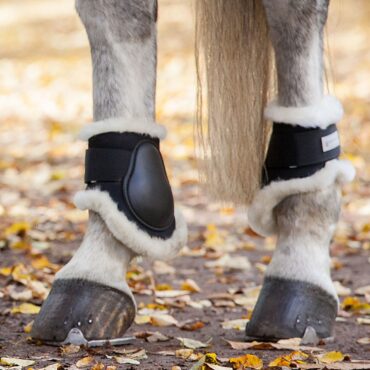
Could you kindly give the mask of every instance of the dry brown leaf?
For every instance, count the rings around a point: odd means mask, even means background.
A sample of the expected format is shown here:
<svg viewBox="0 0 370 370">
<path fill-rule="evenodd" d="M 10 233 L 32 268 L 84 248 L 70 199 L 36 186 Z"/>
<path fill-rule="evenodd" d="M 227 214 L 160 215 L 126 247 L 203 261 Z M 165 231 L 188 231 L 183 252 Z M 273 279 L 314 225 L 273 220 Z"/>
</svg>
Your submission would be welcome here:
<svg viewBox="0 0 370 370">
<path fill-rule="evenodd" d="M 70 345 L 65 345 L 61 347 L 60 346 L 61 354 L 64 355 L 68 355 L 78 353 L 80 351 L 81 347 L 77 345 L 69 344 Z"/>
<path fill-rule="evenodd" d="M 210 346 L 210 342 L 213 340 L 211 339 L 205 343 L 194 339 L 188 338 L 177 337 L 176 339 L 178 339 L 184 347 L 192 349 L 206 348 Z"/>
<path fill-rule="evenodd" d="M 77 361 L 76 364 L 77 368 L 83 368 L 91 366 L 95 360 L 94 359 L 92 356 L 87 356 Z"/>
<path fill-rule="evenodd" d="M 194 321 L 196 322 L 190 321 L 192 322 L 187 322 L 183 323 L 180 327 L 182 330 L 191 331 L 195 331 L 203 328 L 205 325 L 206 324 L 201 321 Z"/>
<path fill-rule="evenodd" d="M 221 323 L 222 328 L 226 330 L 234 329 L 235 330 L 244 331 L 247 323 L 248 323 L 249 320 L 247 319 L 234 319 L 236 320 L 231 320 L 225 321 Z"/>
<path fill-rule="evenodd" d="M 364 337 L 359 339 L 358 338 L 357 343 L 361 344 L 366 345 L 370 344 L 370 337 Z"/>
<path fill-rule="evenodd" d="M 370 317 L 360 317 L 356 319 L 356 322 L 361 325 L 370 325 Z"/>
<path fill-rule="evenodd" d="M 267 342 L 259 342 L 255 341 L 251 342 L 244 342 L 226 341 L 233 349 L 238 350 L 257 349 L 266 350 L 270 350 L 274 349 L 279 350 L 292 350 L 296 351 L 297 350 L 318 352 L 323 351 L 320 347 L 300 346 L 299 343 L 301 338 L 297 338 L 298 342 L 294 339 L 294 341 L 288 340 L 284 340 L 287 342 L 279 341 L 277 343 Z"/>
<path fill-rule="evenodd" d="M 160 314 L 156 315 L 152 315 L 150 318 L 150 323 L 154 326 L 164 327 L 171 326 L 176 326 L 178 325 L 178 321 L 172 316 L 167 314 Z"/>
<path fill-rule="evenodd" d="M 225 254 L 220 258 L 214 261 L 206 262 L 205 265 L 208 268 L 212 268 L 221 267 L 226 269 L 235 270 L 250 270 L 251 266 L 251 265 L 247 257 L 239 255 L 237 256 L 230 256 L 229 254 Z"/>
<path fill-rule="evenodd" d="M 1 357 L 0 360 L 0 364 L 7 366 L 18 366 L 23 367 L 30 366 L 36 363 L 32 360 L 26 360 L 17 358 L 5 357 Z"/>
</svg>

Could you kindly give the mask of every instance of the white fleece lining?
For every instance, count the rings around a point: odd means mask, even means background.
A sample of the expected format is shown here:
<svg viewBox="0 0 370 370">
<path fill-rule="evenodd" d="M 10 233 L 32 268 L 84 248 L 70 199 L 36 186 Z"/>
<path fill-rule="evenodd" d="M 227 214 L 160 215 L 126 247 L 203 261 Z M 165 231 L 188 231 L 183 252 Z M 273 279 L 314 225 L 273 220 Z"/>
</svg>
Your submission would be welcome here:
<svg viewBox="0 0 370 370">
<path fill-rule="evenodd" d="M 340 121 L 343 115 L 343 109 L 341 104 L 334 96 L 326 95 L 316 104 L 298 107 L 287 107 L 278 105 L 277 101 L 271 102 L 265 109 L 264 114 L 266 119 L 276 122 L 287 124 L 296 125 L 308 128 L 318 127 L 324 129 L 330 125 Z"/>
<path fill-rule="evenodd" d="M 154 138 L 164 139 L 166 137 L 167 131 L 165 127 L 150 120 L 140 119 L 129 119 L 121 117 L 116 117 L 94 122 L 85 126 L 79 134 L 79 139 L 86 141 L 88 140 L 93 136 L 104 133 L 111 132 L 132 132 L 142 134 L 146 134 Z"/>
<path fill-rule="evenodd" d="M 156 237 L 152 237 L 142 230 L 138 228 L 136 224 L 128 219 L 123 212 L 119 211 L 115 202 L 112 200 L 107 192 L 98 190 L 84 190 L 77 193 L 74 198 L 74 202 L 77 208 L 84 210 L 91 210 L 97 212 L 105 222 L 107 227 L 117 239 L 138 255 L 147 256 L 153 259 L 167 259 L 176 256 L 179 251 L 187 243 L 187 226 L 184 218 L 179 210 L 175 210 L 176 227 L 172 235 L 169 239 L 163 239 Z"/>
<path fill-rule="evenodd" d="M 335 159 L 326 163 L 325 167 L 320 170 L 311 176 L 306 178 L 300 178 L 282 181 L 275 181 L 264 187 L 256 194 L 248 210 L 248 221 L 251 228 L 259 234 L 265 236 L 271 235 L 276 233 L 277 229 L 273 215 L 273 210 L 275 206 L 288 196 L 301 193 L 310 192 L 323 189 L 336 183 L 343 184 L 352 181 L 355 175 L 355 169 L 349 161 Z"/>
</svg>

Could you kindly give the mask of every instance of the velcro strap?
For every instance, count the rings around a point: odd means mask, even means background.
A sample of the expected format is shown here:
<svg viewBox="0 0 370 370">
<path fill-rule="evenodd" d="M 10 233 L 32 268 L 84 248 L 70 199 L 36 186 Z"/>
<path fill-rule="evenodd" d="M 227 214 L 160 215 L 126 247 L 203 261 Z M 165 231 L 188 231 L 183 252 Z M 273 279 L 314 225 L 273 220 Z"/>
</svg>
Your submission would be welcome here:
<svg viewBox="0 0 370 370">
<path fill-rule="evenodd" d="M 271 137 L 265 164 L 267 168 L 293 168 L 313 165 L 327 162 L 327 161 L 338 158 L 340 154 L 339 136 L 335 124 L 330 125 L 326 129 L 314 128 L 305 128 L 297 126 L 293 126 L 280 123 L 274 123 L 273 130 Z"/>
<path fill-rule="evenodd" d="M 97 148 L 91 148 L 86 150 L 85 161 L 85 183 L 98 182 L 111 182 L 120 181 L 128 171 L 132 151 L 128 151 L 123 149 Z"/>
</svg>

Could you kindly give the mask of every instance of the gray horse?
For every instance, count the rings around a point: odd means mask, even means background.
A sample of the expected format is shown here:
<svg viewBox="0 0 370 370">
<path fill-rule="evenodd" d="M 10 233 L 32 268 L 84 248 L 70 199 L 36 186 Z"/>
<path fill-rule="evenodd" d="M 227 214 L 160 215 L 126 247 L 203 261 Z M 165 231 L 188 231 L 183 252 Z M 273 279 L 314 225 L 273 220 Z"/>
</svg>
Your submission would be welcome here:
<svg viewBox="0 0 370 370">
<path fill-rule="evenodd" d="M 350 164 L 338 158 L 340 151 L 336 124 L 343 115 L 341 104 L 333 97 L 323 93 L 323 31 L 327 17 L 329 0 L 196 0 L 196 50 L 199 88 L 198 125 L 204 156 L 202 162 L 212 192 L 218 199 L 248 206 L 249 225 L 260 235 L 277 235 L 277 246 L 267 270 L 262 290 L 246 331 L 246 339 L 271 340 L 303 336 L 312 331 L 320 338 L 331 337 L 338 306 L 338 300 L 330 275 L 329 245 L 340 213 L 340 185 L 354 178 L 354 170 Z M 118 343 L 134 320 L 136 309 L 135 300 L 124 278 L 130 259 L 140 255 L 161 259 L 173 256 L 186 244 L 187 230 L 185 220 L 175 206 L 160 151 L 160 141 L 166 134 L 165 128 L 155 122 L 156 44 L 157 0 L 77 0 L 76 7 L 88 35 L 92 54 L 94 121 L 83 129 L 80 136 L 88 142 L 85 179 L 88 188 L 76 194 L 75 206 L 89 211 L 88 228 L 82 244 L 71 260 L 58 273 L 50 293 L 33 325 L 31 337 L 52 343 Z M 277 97 L 268 103 L 273 58 L 270 50 L 274 51 L 277 76 Z"/>
</svg>

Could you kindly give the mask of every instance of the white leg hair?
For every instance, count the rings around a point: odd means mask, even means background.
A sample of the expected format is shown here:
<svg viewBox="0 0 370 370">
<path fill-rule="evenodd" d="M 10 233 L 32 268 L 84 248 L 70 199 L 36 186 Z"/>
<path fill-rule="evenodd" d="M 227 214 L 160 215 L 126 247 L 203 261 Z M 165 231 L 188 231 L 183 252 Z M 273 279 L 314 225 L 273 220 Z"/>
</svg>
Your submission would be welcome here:
<svg viewBox="0 0 370 370">
<path fill-rule="evenodd" d="M 108 230 L 105 224 L 101 219 L 97 213 L 90 212 L 88 227 L 83 242 L 73 257 L 56 275 L 56 279 L 62 279 L 79 278 L 92 281 L 121 290 L 132 297 L 132 294 L 125 280 L 128 265 L 134 256 L 130 249 L 123 247 L 122 244 L 115 239 Z"/>
<path fill-rule="evenodd" d="M 330 264 L 329 247 L 340 212 L 340 194 L 337 186 L 331 186 L 323 190 L 302 194 L 292 195 L 284 199 L 274 210 L 278 232 L 277 247 L 272 260 L 266 272 L 266 276 L 278 277 L 308 282 L 319 286 L 336 298 L 336 293 L 330 275 Z"/>
<path fill-rule="evenodd" d="M 126 131 L 144 133 L 163 138 L 166 130 L 154 123 L 156 68 L 156 1 L 148 0 L 76 0 L 76 8 L 85 27 L 90 43 L 93 67 L 93 109 L 95 122 L 85 129 L 82 135 L 86 140 L 94 135 L 112 131 L 121 132 Z M 69 263 L 57 274 L 56 279 L 80 278 L 97 282 L 119 289 L 132 296 L 125 280 L 125 274 L 129 263 L 133 256 L 133 252 L 115 239 L 98 213 L 90 212 L 88 228 L 82 244 Z"/>
<path fill-rule="evenodd" d="M 303 281 L 317 285 L 336 298 L 336 293 L 330 277 L 330 266 L 329 247 L 339 213 L 340 196 L 337 189 L 338 179 L 344 176 L 346 181 L 353 178 L 353 168 L 346 163 L 336 165 L 329 164 L 319 173 L 305 179 L 296 179 L 271 183 L 258 193 L 250 209 L 250 219 L 255 222 L 257 231 L 276 232 L 278 237 L 277 247 L 266 273 L 267 276 Z M 333 97 L 323 97 L 323 30 L 327 16 L 329 0 L 315 0 L 311 1 L 299 0 L 263 0 L 270 30 L 270 34 L 276 57 L 278 81 L 278 98 L 266 108 L 265 116 L 273 121 L 306 127 L 319 127 L 324 128 L 340 119 L 342 114 L 341 105 Z M 277 201 L 270 201 L 263 213 L 264 194 Z M 321 172 L 323 178 L 332 180 L 315 182 L 316 177 L 321 176 Z M 285 197 L 278 198 L 285 190 Z M 342 161 L 333 161 L 334 164 Z"/>
</svg>

